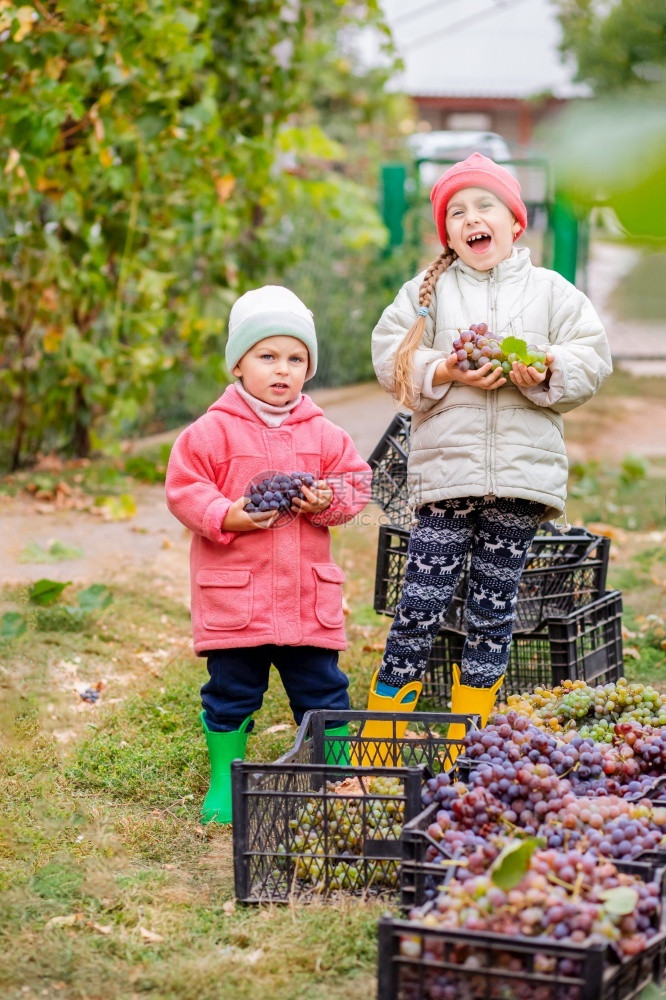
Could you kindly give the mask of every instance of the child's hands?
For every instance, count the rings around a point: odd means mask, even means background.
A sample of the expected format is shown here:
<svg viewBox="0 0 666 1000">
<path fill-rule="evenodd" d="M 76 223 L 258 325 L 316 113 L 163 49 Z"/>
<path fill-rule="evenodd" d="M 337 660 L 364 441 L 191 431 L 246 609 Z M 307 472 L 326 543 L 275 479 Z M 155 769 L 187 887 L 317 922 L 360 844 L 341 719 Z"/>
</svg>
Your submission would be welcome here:
<svg viewBox="0 0 666 1000">
<path fill-rule="evenodd" d="M 433 380 L 433 385 L 443 384 L 447 382 L 455 381 L 482 389 L 489 390 L 498 388 L 506 383 L 506 378 L 501 368 L 491 369 L 490 362 L 476 370 L 469 369 L 465 371 L 460 369 L 457 354 L 455 351 L 438 365 Z"/>
<path fill-rule="evenodd" d="M 554 362 L 554 354 L 547 352 L 545 361 L 546 367 L 545 371 L 540 373 L 533 367 L 520 362 L 514 362 L 510 376 L 511 381 L 518 387 L 525 388 L 536 386 L 545 380 L 549 374 L 549 366 Z"/>
<path fill-rule="evenodd" d="M 302 500 L 298 498 L 292 499 L 292 504 L 298 506 L 299 512 L 306 513 L 318 513 L 328 508 L 332 502 L 333 498 L 333 491 L 325 480 L 319 480 L 312 488 L 302 485 L 301 490 L 307 500 Z"/>
<path fill-rule="evenodd" d="M 278 515 L 277 511 L 258 512 L 248 513 L 243 508 L 250 502 L 248 497 L 241 497 L 231 505 L 221 525 L 221 531 L 239 532 L 270 528 Z"/>
</svg>

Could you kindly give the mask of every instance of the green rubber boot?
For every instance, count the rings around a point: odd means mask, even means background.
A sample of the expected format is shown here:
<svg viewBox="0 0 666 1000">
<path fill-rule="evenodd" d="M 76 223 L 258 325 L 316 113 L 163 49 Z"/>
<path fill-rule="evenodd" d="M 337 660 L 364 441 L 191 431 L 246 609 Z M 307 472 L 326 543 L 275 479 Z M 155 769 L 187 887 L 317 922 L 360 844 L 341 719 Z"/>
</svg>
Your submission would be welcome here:
<svg viewBox="0 0 666 1000">
<path fill-rule="evenodd" d="M 211 822 L 222 823 L 230 823 L 232 819 L 231 762 L 237 759 L 244 760 L 248 735 L 246 731 L 253 717 L 248 715 L 237 731 L 225 732 L 215 732 L 208 729 L 205 719 L 205 713 L 202 709 L 200 716 L 205 735 L 211 768 L 210 786 L 203 802 L 201 813 L 202 822 L 206 824 Z"/>
<path fill-rule="evenodd" d="M 324 756 L 326 764 L 341 765 L 347 766 L 350 764 L 349 741 L 339 739 L 335 740 L 329 738 L 334 737 L 349 737 L 349 726 L 347 722 L 338 727 L 325 730 Z"/>
</svg>

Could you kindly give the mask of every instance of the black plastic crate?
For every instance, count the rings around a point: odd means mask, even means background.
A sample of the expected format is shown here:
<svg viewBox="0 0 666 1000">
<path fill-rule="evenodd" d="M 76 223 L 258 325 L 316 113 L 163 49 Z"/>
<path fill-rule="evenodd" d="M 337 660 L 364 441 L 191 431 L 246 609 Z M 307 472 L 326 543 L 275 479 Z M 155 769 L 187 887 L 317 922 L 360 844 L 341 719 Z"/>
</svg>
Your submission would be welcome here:
<svg viewBox="0 0 666 1000">
<path fill-rule="evenodd" d="M 369 458 L 368 463 L 372 470 L 372 498 L 386 514 L 390 523 L 399 526 L 408 527 L 411 521 L 411 513 L 408 508 L 407 467 L 411 421 L 411 415 L 398 413 L 393 419 Z"/>
<path fill-rule="evenodd" d="M 293 747 L 275 763 L 304 763 L 349 766 L 362 757 L 364 751 L 370 752 L 380 767 L 417 767 L 425 764 L 433 775 L 450 769 L 453 762 L 464 750 L 463 739 L 450 739 L 447 734 L 450 723 L 463 723 L 466 733 L 478 727 L 479 717 L 474 715 L 457 715 L 439 712 L 383 713 L 349 709 L 351 710 L 313 710 L 306 713 L 300 726 Z M 366 724 L 377 720 L 388 721 L 391 725 L 391 736 L 375 740 L 366 734 Z M 338 728 L 347 723 L 349 735 L 327 735 L 326 728 Z M 404 735 L 398 737 L 398 726 L 408 725 Z"/>
<path fill-rule="evenodd" d="M 421 807 L 421 788 L 425 768 L 356 768 L 352 771 L 358 787 L 341 795 L 329 789 L 329 783 L 342 781 L 351 770 L 323 764 L 278 763 L 258 764 L 236 761 L 232 765 L 233 807 L 233 833 L 235 896 L 247 903 L 281 902 L 328 897 L 342 891 L 358 895 L 397 896 L 399 890 L 400 834 L 403 821 L 416 815 Z M 373 787 L 374 779 L 395 778 L 402 784 L 401 794 L 391 796 Z M 311 817 L 314 821 L 314 833 L 310 837 L 304 827 Z"/>
<path fill-rule="evenodd" d="M 408 719 L 409 731 L 417 735 L 387 738 L 387 761 L 401 766 L 354 767 L 349 763 L 359 751 L 374 749 L 377 742 L 363 736 L 364 725 L 370 720 L 390 720 L 395 727 L 401 719 L 393 713 L 325 711 L 307 713 L 293 748 L 276 762 L 268 764 L 236 761 L 232 765 L 235 896 L 246 903 L 327 897 L 342 890 L 356 895 L 379 894 L 394 898 L 399 893 L 400 836 L 403 824 L 422 810 L 421 789 L 424 778 L 449 763 L 452 742 L 438 731 L 458 721 L 470 729 L 477 717 L 431 713 L 411 713 Z M 390 795 L 371 780 L 393 778 L 402 784 L 401 794 Z M 350 737 L 326 737 L 324 723 L 337 726 L 349 723 Z M 356 777 L 359 786 L 339 794 L 329 789 L 329 784 Z M 311 834 L 306 829 L 311 817 L 315 820 Z"/>
<path fill-rule="evenodd" d="M 605 591 L 611 539 L 588 532 L 583 527 L 566 534 L 537 534 L 531 545 L 519 586 L 516 609 L 516 632 L 534 631 L 542 627 L 548 617 L 566 615 L 602 596 Z M 384 525 L 379 529 L 374 598 L 374 607 L 377 612 L 394 616 L 401 594 L 408 551 L 409 530 Z M 464 611 L 469 578 L 470 560 L 469 555 L 465 562 L 445 620 L 446 626 L 464 631 Z"/>
<path fill-rule="evenodd" d="M 620 591 L 612 591 L 565 617 L 549 617 L 542 629 L 533 632 L 514 634 L 504 683 L 498 697 L 499 701 L 509 695 L 533 691 L 537 686 L 554 687 L 566 679 L 583 680 L 592 685 L 616 682 L 623 674 L 622 623 L 622 597 Z M 452 684 L 452 664 L 461 664 L 465 635 L 451 629 L 443 629 L 434 640 L 430 658 L 423 679 L 423 698 L 436 706 L 445 706 L 450 701 Z"/>
<path fill-rule="evenodd" d="M 644 951 L 620 964 L 610 945 L 599 944 L 575 945 L 544 938 L 531 938 L 426 926 L 420 923 L 383 917 L 380 921 L 378 959 L 378 1000 L 537 1000 L 632 1000 L 651 982 L 660 982 L 663 972 L 666 935 L 660 930 Z"/>
<path fill-rule="evenodd" d="M 402 846 L 402 859 L 400 869 L 400 909 L 406 914 L 414 907 L 422 907 L 435 899 L 441 887 L 447 884 L 451 878 L 455 877 L 456 861 L 428 832 L 428 827 L 436 821 L 436 815 L 440 807 L 439 803 L 434 803 L 404 826 L 401 838 Z M 611 860 L 619 871 L 640 876 L 645 881 L 659 881 L 662 886 L 662 901 L 666 887 L 666 851 L 644 851 L 636 860 Z"/>
</svg>

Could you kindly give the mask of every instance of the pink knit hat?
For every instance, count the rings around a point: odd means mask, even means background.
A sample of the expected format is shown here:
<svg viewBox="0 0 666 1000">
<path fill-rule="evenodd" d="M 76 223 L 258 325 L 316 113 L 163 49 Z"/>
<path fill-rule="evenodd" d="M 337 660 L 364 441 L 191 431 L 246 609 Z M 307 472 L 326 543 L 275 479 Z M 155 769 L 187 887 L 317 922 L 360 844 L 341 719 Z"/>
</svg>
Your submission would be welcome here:
<svg viewBox="0 0 666 1000">
<path fill-rule="evenodd" d="M 447 246 L 446 223 L 446 211 L 449 200 L 457 192 L 468 187 L 479 187 L 493 192 L 506 204 L 516 219 L 520 227 L 514 237 L 514 241 L 525 231 L 527 224 L 527 209 L 521 198 L 519 182 L 510 172 L 482 154 L 475 152 L 466 159 L 453 165 L 439 178 L 433 187 L 430 196 L 433 208 L 433 213 L 440 241 L 443 246 Z"/>
</svg>

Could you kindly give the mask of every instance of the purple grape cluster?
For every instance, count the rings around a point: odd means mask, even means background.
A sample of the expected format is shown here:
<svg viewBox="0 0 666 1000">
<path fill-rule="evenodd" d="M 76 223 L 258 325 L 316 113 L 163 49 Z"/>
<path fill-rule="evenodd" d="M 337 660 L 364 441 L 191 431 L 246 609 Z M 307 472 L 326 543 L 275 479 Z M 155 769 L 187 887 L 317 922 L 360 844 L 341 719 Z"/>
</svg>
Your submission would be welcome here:
<svg viewBox="0 0 666 1000">
<path fill-rule="evenodd" d="M 250 501 L 245 505 L 244 510 L 249 513 L 277 511 L 279 516 L 273 524 L 284 523 L 298 515 L 298 508 L 291 505 L 294 499 L 306 500 L 301 487 L 313 488 L 318 478 L 313 474 L 301 472 L 290 473 L 273 473 L 257 481 L 250 483 L 246 492 Z"/>
<path fill-rule="evenodd" d="M 576 846 L 600 857 L 629 860 L 666 842 L 666 810 L 643 796 L 661 763 L 661 731 L 641 730 L 623 723 L 618 726 L 618 746 L 596 743 L 573 732 L 568 743 L 531 725 L 529 720 L 512 712 L 497 716 L 494 725 L 469 733 L 465 740 L 468 758 L 473 761 L 466 784 L 445 773 L 427 781 L 421 795 L 425 806 L 438 802 L 441 807 L 427 831 L 432 842 L 438 843 L 445 858 L 472 857 L 484 839 L 491 843 L 507 833 L 543 837 L 550 848 L 567 849 Z M 628 736 L 632 744 L 620 742 Z M 640 768 L 648 770 L 640 776 Z"/>
</svg>

